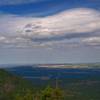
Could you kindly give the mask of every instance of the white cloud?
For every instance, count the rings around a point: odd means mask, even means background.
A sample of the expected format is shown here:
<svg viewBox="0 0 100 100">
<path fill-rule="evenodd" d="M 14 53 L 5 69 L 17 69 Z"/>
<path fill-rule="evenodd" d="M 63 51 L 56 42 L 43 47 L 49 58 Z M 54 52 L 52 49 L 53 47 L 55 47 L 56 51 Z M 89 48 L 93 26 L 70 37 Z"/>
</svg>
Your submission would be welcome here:
<svg viewBox="0 0 100 100">
<path fill-rule="evenodd" d="M 25 28 L 22 30 L 23 34 L 27 35 L 32 36 L 32 35 L 37 37 L 42 36 L 46 37 L 47 36 L 61 35 L 75 33 L 82 33 L 91 32 L 95 31 L 100 30 L 100 16 L 99 12 L 98 12 L 94 10 L 88 9 L 82 8 L 84 9 L 74 9 L 63 12 L 56 15 L 43 18 L 39 19 L 40 18 L 36 19 L 33 19 L 33 22 L 29 23 L 31 25 L 27 28 Z M 25 32 L 25 30 L 28 30 L 28 32 Z"/>
<path fill-rule="evenodd" d="M 47 40 L 48 42 L 52 40 L 55 41 L 55 40 L 59 40 L 67 38 L 81 38 L 85 35 L 85 38 L 89 32 L 89 36 L 88 37 L 92 35 L 93 36 L 100 35 L 98 32 L 100 32 L 100 12 L 97 11 L 92 9 L 84 8 L 79 8 L 75 9 L 67 10 L 58 14 L 57 14 L 50 16 L 37 18 L 33 17 L 22 17 L 14 15 L 1 15 L 0 18 L 0 25 L 1 23 L 0 30 L 0 34 L 1 36 L 5 36 L 9 41 L 18 42 L 15 38 L 16 37 L 21 38 L 21 44 L 23 41 L 23 44 L 27 42 L 24 41 L 36 42 L 34 43 L 38 44 L 37 41 L 38 40 L 39 42 L 43 42 L 45 39 L 45 43 Z M 78 36 L 79 34 L 79 37 Z"/>
<path fill-rule="evenodd" d="M 88 45 L 95 46 L 100 46 L 100 37 L 89 37 L 91 38 L 86 38 L 82 40 L 82 42 Z"/>
</svg>

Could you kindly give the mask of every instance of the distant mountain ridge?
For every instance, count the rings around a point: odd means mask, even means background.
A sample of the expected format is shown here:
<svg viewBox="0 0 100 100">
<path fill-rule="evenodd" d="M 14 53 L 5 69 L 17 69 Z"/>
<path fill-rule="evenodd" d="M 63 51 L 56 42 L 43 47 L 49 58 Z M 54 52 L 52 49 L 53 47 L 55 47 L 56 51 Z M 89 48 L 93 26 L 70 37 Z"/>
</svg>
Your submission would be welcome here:
<svg viewBox="0 0 100 100">
<path fill-rule="evenodd" d="M 81 63 L 73 64 L 69 63 L 66 63 L 62 64 L 2 64 L 1 63 L 0 68 L 6 68 L 19 67 L 29 67 L 27 66 L 32 67 L 38 67 L 51 68 L 100 68 L 100 63 Z"/>
</svg>

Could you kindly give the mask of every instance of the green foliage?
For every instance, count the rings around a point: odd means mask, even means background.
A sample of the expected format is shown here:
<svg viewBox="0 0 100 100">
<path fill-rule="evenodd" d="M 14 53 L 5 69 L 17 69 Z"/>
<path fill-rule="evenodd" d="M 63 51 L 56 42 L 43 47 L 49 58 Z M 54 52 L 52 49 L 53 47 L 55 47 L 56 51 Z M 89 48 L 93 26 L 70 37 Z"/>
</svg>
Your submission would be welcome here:
<svg viewBox="0 0 100 100">
<path fill-rule="evenodd" d="M 1 70 L 0 68 L 0 100 L 100 100 L 100 76 L 96 77 L 92 76 L 83 80 L 77 79 L 71 79 L 65 80 L 65 78 L 62 82 L 63 86 L 63 91 L 57 86 L 56 88 L 52 88 L 54 87 L 54 83 L 50 86 L 45 87 L 47 88 L 41 87 L 36 87 L 28 81 L 19 77 L 14 76 L 11 74 L 10 74 L 4 70 Z M 56 80 L 51 80 L 53 82 Z M 50 80 L 49 82 L 50 85 Z"/>
<path fill-rule="evenodd" d="M 33 95 L 35 91 L 34 90 L 32 84 L 25 80 L 21 78 L 14 76 L 11 74 L 10 74 L 4 70 L 0 69 L 0 100 L 33 100 Z"/>
<path fill-rule="evenodd" d="M 54 90 L 53 88 L 52 95 L 53 100 L 63 100 L 63 91 L 59 88 L 55 88 Z"/>
<path fill-rule="evenodd" d="M 63 93 L 61 89 L 57 88 L 52 88 L 49 86 L 45 89 L 44 90 L 42 93 L 42 100 L 62 100 L 63 98 Z"/>
<path fill-rule="evenodd" d="M 48 86 L 48 87 L 43 90 L 42 93 L 42 100 L 52 100 L 52 93 L 53 89 L 52 88 Z"/>
<path fill-rule="evenodd" d="M 34 96 L 33 97 L 33 92 L 29 90 L 28 89 L 24 95 L 18 94 L 15 95 L 14 100 L 33 100 Z"/>
</svg>

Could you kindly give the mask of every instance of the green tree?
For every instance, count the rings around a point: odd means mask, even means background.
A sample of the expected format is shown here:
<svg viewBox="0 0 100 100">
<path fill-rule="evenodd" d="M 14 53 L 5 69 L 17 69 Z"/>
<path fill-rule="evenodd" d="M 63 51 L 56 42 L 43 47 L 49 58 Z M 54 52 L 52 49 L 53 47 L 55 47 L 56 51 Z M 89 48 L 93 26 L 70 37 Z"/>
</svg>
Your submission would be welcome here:
<svg viewBox="0 0 100 100">
<path fill-rule="evenodd" d="M 52 91 L 53 89 L 49 86 L 43 90 L 42 93 L 42 100 L 52 100 Z"/>
<path fill-rule="evenodd" d="M 42 100 L 63 100 L 63 91 L 61 89 L 57 88 L 52 88 L 48 86 L 45 90 L 44 88 L 44 91 L 42 93 Z"/>
<path fill-rule="evenodd" d="M 59 88 L 55 88 L 54 90 L 53 88 L 52 95 L 52 100 L 63 100 L 63 91 Z"/>
</svg>

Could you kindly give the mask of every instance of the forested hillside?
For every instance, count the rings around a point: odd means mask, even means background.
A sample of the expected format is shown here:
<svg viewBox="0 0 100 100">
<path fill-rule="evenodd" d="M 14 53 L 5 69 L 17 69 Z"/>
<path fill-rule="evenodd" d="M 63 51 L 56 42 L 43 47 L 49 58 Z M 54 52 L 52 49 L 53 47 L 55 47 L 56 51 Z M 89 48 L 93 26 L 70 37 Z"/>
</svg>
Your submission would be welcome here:
<svg viewBox="0 0 100 100">
<path fill-rule="evenodd" d="M 63 94 L 61 90 L 57 88 L 54 89 L 49 86 L 48 85 L 45 89 L 41 90 L 43 89 L 36 89 L 36 87 L 35 87 L 28 81 L 24 79 L 14 76 L 6 71 L 2 69 L 0 69 L 0 100 L 59 100 L 64 99 L 62 94 Z"/>
<path fill-rule="evenodd" d="M 62 79 L 56 80 L 61 84 L 56 83 L 55 85 L 55 80 L 52 80 L 52 79 L 47 82 L 50 84 L 47 84 L 43 87 L 37 85 L 37 86 L 33 84 L 34 82 L 34 81 L 23 79 L 22 77 L 16 76 L 2 69 L 0 69 L 0 100 L 99 100 L 100 98 L 100 77 L 98 76 L 92 75 L 94 76 L 83 78 L 85 79 Z M 50 81 L 52 81 L 52 85 L 51 83 Z"/>
</svg>

